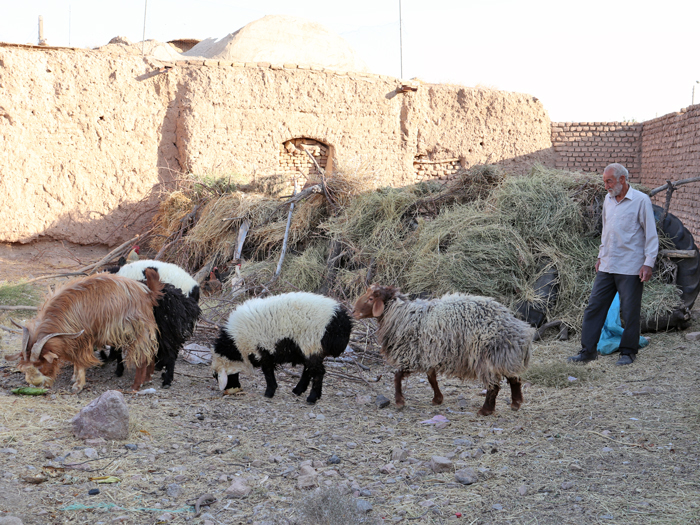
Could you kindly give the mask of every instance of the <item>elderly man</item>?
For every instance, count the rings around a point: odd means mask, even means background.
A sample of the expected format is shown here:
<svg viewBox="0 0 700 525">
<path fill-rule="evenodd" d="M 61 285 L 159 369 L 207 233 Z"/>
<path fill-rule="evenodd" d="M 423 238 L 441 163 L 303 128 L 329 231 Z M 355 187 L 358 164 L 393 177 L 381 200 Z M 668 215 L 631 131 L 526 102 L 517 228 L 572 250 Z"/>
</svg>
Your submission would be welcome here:
<svg viewBox="0 0 700 525">
<path fill-rule="evenodd" d="M 614 163 L 606 167 L 603 173 L 604 184 L 608 194 L 604 200 L 602 216 L 603 221 L 602 240 L 595 267 L 597 272 L 587 308 L 584 313 L 581 342 L 582 348 L 576 356 L 568 357 L 568 361 L 585 363 L 597 359 L 597 346 L 608 310 L 616 294 L 620 294 L 621 316 L 625 326 L 620 345 L 621 356 L 615 365 L 628 365 L 634 362 L 639 346 L 641 302 L 644 282 L 650 280 L 658 249 L 658 239 L 652 205 L 648 196 L 630 187 L 628 180 L 628 171 L 620 164 Z"/>
</svg>

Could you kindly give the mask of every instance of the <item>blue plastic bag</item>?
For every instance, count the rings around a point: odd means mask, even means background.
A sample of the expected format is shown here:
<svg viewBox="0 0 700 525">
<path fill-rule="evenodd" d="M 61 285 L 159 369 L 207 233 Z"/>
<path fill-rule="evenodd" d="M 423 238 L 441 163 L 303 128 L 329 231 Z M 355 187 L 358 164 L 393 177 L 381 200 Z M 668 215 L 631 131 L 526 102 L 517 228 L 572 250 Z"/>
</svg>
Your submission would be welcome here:
<svg viewBox="0 0 700 525">
<path fill-rule="evenodd" d="M 601 332 L 601 336 L 597 346 L 597 351 L 602 355 L 608 355 L 618 351 L 623 331 L 620 315 L 620 303 L 619 294 L 616 295 L 609 309 L 604 326 Z M 648 340 L 640 335 L 639 347 L 642 348 L 648 345 Z"/>
</svg>

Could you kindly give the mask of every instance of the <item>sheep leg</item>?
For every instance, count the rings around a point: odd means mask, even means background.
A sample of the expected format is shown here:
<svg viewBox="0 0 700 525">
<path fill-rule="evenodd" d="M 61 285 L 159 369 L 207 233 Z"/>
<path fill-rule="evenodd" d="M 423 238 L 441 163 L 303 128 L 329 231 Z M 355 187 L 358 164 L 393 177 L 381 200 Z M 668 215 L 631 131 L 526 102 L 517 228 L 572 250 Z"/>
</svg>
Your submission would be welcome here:
<svg viewBox="0 0 700 525">
<path fill-rule="evenodd" d="M 74 382 L 71 388 L 72 392 L 78 393 L 82 391 L 86 383 L 86 373 L 85 368 L 78 367 L 74 364 Z"/>
<path fill-rule="evenodd" d="M 410 372 L 405 370 L 400 370 L 395 373 L 394 381 L 395 389 L 395 402 L 398 408 L 403 408 L 405 404 L 405 399 L 402 392 L 402 380 L 410 375 Z"/>
<path fill-rule="evenodd" d="M 295 395 L 299 396 L 306 391 L 310 382 L 311 378 L 310 371 L 305 364 L 304 366 L 301 377 L 297 385 L 292 391 Z"/>
<path fill-rule="evenodd" d="M 523 402 L 523 397 L 520 378 L 516 377 L 507 377 L 507 380 L 510 386 L 511 390 L 511 406 L 512 410 L 518 410 Z"/>
<path fill-rule="evenodd" d="M 266 382 L 265 398 L 266 397 L 271 399 L 274 395 L 278 386 L 276 380 L 274 373 L 274 365 L 266 363 L 262 365 L 262 369 Z"/>
<path fill-rule="evenodd" d="M 125 369 L 123 357 L 123 353 L 121 348 L 116 348 L 111 351 L 116 353 L 117 367 L 116 365 L 115 375 L 120 378 L 123 374 Z"/>
<path fill-rule="evenodd" d="M 325 368 L 323 364 L 323 356 L 315 356 L 308 359 L 307 366 L 311 379 L 311 390 L 309 395 L 306 400 L 308 404 L 313 404 L 322 396 L 322 385 L 325 372 Z"/>
<path fill-rule="evenodd" d="M 428 380 L 434 392 L 434 397 L 432 401 L 432 405 L 438 405 L 442 404 L 443 400 L 443 396 L 439 388 L 436 376 L 437 374 L 435 369 L 430 369 L 427 373 Z"/>
<path fill-rule="evenodd" d="M 161 375 L 162 379 L 162 388 L 169 388 L 173 380 L 174 376 L 175 360 L 168 360 L 164 365 L 164 371 Z"/>
<path fill-rule="evenodd" d="M 500 389 L 499 383 L 494 385 L 489 385 L 487 390 L 486 397 L 483 407 L 478 411 L 478 415 L 486 416 L 490 415 L 494 412 L 495 408 L 496 399 Z"/>
</svg>

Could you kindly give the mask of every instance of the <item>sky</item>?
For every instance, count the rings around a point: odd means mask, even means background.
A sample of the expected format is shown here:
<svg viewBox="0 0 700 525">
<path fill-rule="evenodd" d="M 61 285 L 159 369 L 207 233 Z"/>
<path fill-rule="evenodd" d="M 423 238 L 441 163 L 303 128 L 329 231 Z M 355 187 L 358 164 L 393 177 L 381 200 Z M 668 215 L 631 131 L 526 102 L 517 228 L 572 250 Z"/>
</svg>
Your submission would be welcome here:
<svg viewBox="0 0 700 525">
<path fill-rule="evenodd" d="M 624 121 L 644 121 L 680 110 L 692 104 L 695 85 L 695 101 L 700 104 L 700 32 L 696 23 L 700 18 L 699 0 L 632 0 L 355 0 L 349 1 L 311 0 L 0 0 L 0 42 L 37 44 L 39 15 L 43 16 L 45 37 L 49 45 L 91 48 L 107 44 L 113 36 L 127 36 L 133 43 L 143 40 L 145 14 L 145 38 L 165 41 L 186 38 L 222 38 L 264 15 L 288 15 L 306 18 L 321 24 L 345 39 L 360 55 L 372 72 L 408 79 L 416 77 L 426 82 L 479 86 L 530 94 L 540 99 L 553 122 Z"/>
</svg>

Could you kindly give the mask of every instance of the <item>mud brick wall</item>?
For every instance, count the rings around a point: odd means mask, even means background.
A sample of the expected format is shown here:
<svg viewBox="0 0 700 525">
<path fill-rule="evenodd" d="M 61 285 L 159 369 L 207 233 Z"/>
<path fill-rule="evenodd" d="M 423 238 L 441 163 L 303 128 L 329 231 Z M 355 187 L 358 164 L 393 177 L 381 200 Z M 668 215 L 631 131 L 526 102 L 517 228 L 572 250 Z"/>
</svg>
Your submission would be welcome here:
<svg viewBox="0 0 700 525">
<path fill-rule="evenodd" d="M 632 182 L 640 182 L 642 151 L 642 130 L 644 125 L 640 123 L 616 122 L 583 122 L 575 123 L 568 122 L 564 123 L 552 123 L 552 146 L 558 157 L 554 167 L 574 171 L 593 172 L 600 173 L 609 163 L 618 162 L 622 164 L 629 170 Z"/>
<path fill-rule="evenodd" d="M 644 123 L 642 135 L 642 167 L 641 182 L 646 186 L 653 189 L 664 184 L 667 180 L 676 181 L 700 176 L 700 105 L 695 105 L 676 113 L 669 114 Z M 669 211 L 679 217 L 685 226 L 694 236 L 697 245 L 700 241 L 700 181 L 680 186 L 673 194 Z M 652 198 L 653 203 L 664 206 L 666 193 L 662 192 Z"/>
</svg>

